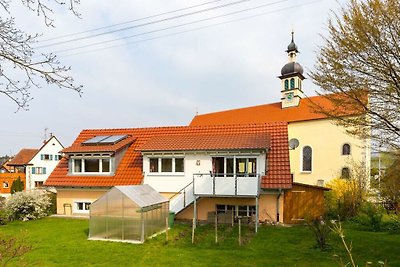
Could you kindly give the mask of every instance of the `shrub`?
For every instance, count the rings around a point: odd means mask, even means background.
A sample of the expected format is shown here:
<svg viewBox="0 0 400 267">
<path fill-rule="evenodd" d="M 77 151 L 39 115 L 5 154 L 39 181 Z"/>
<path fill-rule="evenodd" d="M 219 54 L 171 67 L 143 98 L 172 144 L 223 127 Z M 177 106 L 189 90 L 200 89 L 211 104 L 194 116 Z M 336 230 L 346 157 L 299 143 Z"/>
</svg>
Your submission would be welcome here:
<svg viewBox="0 0 400 267">
<path fill-rule="evenodd" d="M 336 218 L 340 217 L 342 220 L 356 216 L 359 212 L 366 195 L 366 191 L 363 183 L 362 183 L 357 179 L 349 179 L 351 180 L 337 178 L 330 181 L 326 186 L 332 190 L 326 193 L 326 205 L 327 215 L 331 218 Z"/>
<path fill-rule="evenodd" d="M 361 225 L 366 227 L 368 231 L 379 231 L 383 230 L 382 227 L 383 222 L 382 220 L 384 212 L 384 209 L 381 207 L 372 203 L 368 202 L 364 203 L 360 211 L 360 213 L 355 219 L 355 221 Z"/>
<path fill-rule="evenodd" d="M 7 224 L 8 221 L 7 216 L 5 209 L 5 199 L 4 197 L 0 197 L 0 225 L 4 225 Z"/>
<path fill-rule="evenodd" d="M 306 222 L 310 230 L 313 232 L 318 248 L 322 250 L 326 250 L 328 248 L 327 244 L 327 240 L 331 230 L 329 221 L 327 221 L 322 218 L 316 218 L 311 220 L 307 219 Z"/>
<path fill-rule="evenodd" d="M 40 191 L 31 191 L 29 192 L 18 192 L 10 196 L 7 200 L 5 208 L 7 212 L 11 219 L 16 220 L 22 220 L 24 221 L 37 219 L 48 215 L 48 210 L 51 204 L 50 198 L 46 192 Z"/>
</svg>

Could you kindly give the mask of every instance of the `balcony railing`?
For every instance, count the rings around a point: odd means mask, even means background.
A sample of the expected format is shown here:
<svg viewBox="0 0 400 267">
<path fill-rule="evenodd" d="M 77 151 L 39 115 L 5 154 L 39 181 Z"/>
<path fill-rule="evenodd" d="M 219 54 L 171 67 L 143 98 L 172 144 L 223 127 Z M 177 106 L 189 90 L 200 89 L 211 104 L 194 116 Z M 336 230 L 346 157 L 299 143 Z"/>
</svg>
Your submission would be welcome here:
<svg viewBox="0 0 400 267">
<path fill-rule="evenodd" d="M 244 176 L 243 174 L 238 175 L 236 174 L 228 174 L 205 173 L 201 174 L 193 174 L 193 183 L 194 187 L 193 191 L 195 196 L 212 196 L 237 197 L 235 196 L 244 197 L 254 197 L 259 195 L 260 191 L 260 175 L 258 174 Z"/>
</svg>

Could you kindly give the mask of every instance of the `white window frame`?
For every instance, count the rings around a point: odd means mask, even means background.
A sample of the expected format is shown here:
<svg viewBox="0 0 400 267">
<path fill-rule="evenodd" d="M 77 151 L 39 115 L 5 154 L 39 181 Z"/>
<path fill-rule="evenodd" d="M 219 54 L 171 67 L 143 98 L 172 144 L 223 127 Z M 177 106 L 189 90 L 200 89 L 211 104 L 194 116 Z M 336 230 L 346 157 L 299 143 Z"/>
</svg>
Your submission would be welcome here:
<svg viewBox="0 0 400 267">
<path fill-rule="evenodd" d="M 256 161 L 256 169 L 255 176 L 259 173 L 258 170 L 259 165 L 259 161 L 257 156 L 224 156 L 220 155 L 222 156 L 212 156 L 212 158 L 219 157 L 224 158 L 224 177 L 227 177 L 227 159 L 233 159 L 233 175 L 234 177 L 237 173 L 236 172 L 236 159 L 240 159 L 243 158 L 247 159 L 246 162 L 247 168 L 248 166 L 248 160 L 251 159 L 255 159 Z M 255 177 L 253 176 L 249 176 L 249 173 L 247 172 L 244 177 Z"/>
<path fill-rule="evenodd" d="M 11 187 L 9 186 L 9 182 L 7 181 L 3 181 L 2 185 L 4 189 Z"/>
<path fill-rule="evenodd" d="M 148 172 L 150 175 L 169 174 L 184 174 L 186 169 L 185 162 L 186 162 L 184 157 L 149 157 L 148 159 L 149 163 L 149 167 Z M 172 159 L 172 171 L 170 172 L 162 172 L 162 159 Z M 150 172 L 150 160 L 152 159 L 158 159 L 158 168 L 157 172 Z M 178 159 L 183 159 L 183 172 L 177 172 L 176 169 L 176 165 L 175 160 Z"/>
<path fill-rule="evenodd" d="M 89 203 L 91 205 L 93 202 L 90 200 L 74 200 L 73 211 L 73 213 L 77 213 L 86 214 L 90 212 L 90 206 L 88 210 L 84 209 L 82 210 L 78 209 L 78 205 L 81 203 L 82 203 L 84 208 L 87 203 Z"/>
<path fill-rule="evenodd" d="M 314 169 L 313 163 L 314 159 L 313 161 L 314 155 L 314 150 L 312 146 L 310 145 L 304 145 L 301 150 L 300 163 L 300 172 L 306 174 L 311 174 Z M 311 171 L 308 171 L 304 170 L 303 165 L 303 152 L 305 147 L 310 147 L 311 149 Z"/>
<path fill-rule="evenodd" d="M 113 162 L 112 158 L 114 158 L 110 155 L 96 154 L 92 155 L 93 154 L 90 155 L 71 156 L 71 163 L 70 165 L 71 167 L 70 173 L 72 174 L 87 175 L 111 175 L 113 172 Z M 85 160 L 87 160 L 88 159 L 94 159 L 99 160 L 99 171 L 97 172 L 85 172 Z M 109 161 L 109 171 L 107 172 L 103 172 L 103 159 L 108 159 Z M 80 160 L 81 162 L 81 171 L 76 173 L 75 169 L 75 160 Z"/>
</svg>

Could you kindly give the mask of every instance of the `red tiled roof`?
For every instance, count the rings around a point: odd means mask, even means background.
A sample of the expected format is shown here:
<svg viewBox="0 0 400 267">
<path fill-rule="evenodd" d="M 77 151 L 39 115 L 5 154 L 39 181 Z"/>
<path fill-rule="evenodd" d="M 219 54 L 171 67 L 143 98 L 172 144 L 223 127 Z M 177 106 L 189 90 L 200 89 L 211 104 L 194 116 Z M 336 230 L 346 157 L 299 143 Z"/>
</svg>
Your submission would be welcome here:
<svg viewBox="0 0 400 267">
<path fill-rule="evenodd" d="M 143 183 L 142 164 L 142 157 L 140 149 L 148 141 L 154 137 L 169 136 L 180 136 L 219 135 L 233 135 L 267 133 L 270 137 L 270 148 L 268 154 L 268 174 L 262 178 L 262 188 L 290 188 L 292 183 L 291 179 L 289 158 L 288 141 L 287 123 L 272 123 L 268 124 L 231 125 L 217 126 L 192 126 L 148 128 L 108 129 L 86 130 L 82 131 L 69 149 L 89 146 L 82 146 L 81 143 L 90 138 L 99 135 L 128 135 L 137 138 L 128 148 L 118 167 L 113 176 L 87 176 L 68 175 L 68 160 L 63 158 L 55 169 L 51 174 L 45 183 L 46 186 L 67 187 L 110 187 L 118 185 L 135 185 Z"/>
<path fill-rule="evenodd" d="M 187 151 L 210 150 L 248 149 L 265 149 L 269 147 L 270 143 L 270 138 L 268 133 L 262 133 L 234 134 L 217 133 L 213 134 L 199 134 L 195 135 L 191 134 L 166 136 L 155 136 L 138 149 L 142 151 Z"/>
<path fill-rule="evenodd" d="M 131 144 L 135 141 L 136 137 L 128 137 L 121 141 L 116 143 L 117 144 L 105 145 L 81 145 L 80 143 L 76 144 L 75 143 L 70 147 L 63 149 L 62 152 L 67 153 L 77 153 L 88 152 L 86 153 L 93 152 L 115 152 Z M 87 140 L 91 138 L 95 136 L 90 136 Z"/>
<path fill-rule="evenodd" d="M 327 118 L 327 115 L 317 112 L 317 110 L 321 109 L 329 111 L 333 110 L 334 106 L 328 98 L 324 96 L 316 96 L 302 99 L 301 98 L 299 106 L 282 109 L 281 102 L 274 103 L 229 110 L 199 115 L 195 116 L 189 126 L 210 125 L 237 124 L 262 123 L 278 122 L 282 121 L 289 122 L 304 121 Z M 354 111 L 350 109 L 344 109 L 339 112 L 344 114 L 341 116 L 354 115 Z"/>
<path fill-rule="evenodd" d="M 29 162 L 36 154 L 39 150 L 37 149 L 21 149 L 17 155 L 10 161 L 8 163 L 9 166 L 20 166 L 27 165 Z"/>
</svg>

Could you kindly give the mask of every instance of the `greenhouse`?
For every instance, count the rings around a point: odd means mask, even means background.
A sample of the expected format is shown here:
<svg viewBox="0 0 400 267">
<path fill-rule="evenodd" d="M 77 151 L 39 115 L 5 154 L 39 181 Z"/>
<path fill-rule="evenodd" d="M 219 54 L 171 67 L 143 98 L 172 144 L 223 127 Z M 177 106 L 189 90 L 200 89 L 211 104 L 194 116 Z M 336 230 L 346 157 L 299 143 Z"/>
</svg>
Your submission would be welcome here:
<svg viewBox="0 0 400 267">
<path fill-rule="evenodd" d="M 148 185 L 138 185 L 134 186 L 115 186 L 90 205 L 89 240 L 104 240 L 125 242 L 138 243 L 143 243 L 145 239 L 166 229 L 166 222 L 169 212 L 169 201 Z"/>
</svg>

